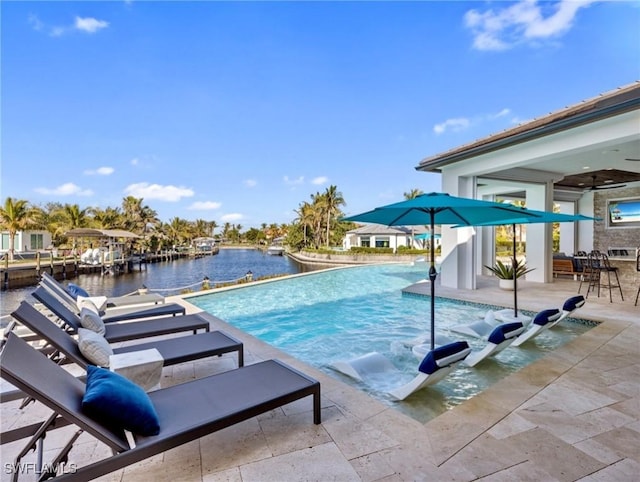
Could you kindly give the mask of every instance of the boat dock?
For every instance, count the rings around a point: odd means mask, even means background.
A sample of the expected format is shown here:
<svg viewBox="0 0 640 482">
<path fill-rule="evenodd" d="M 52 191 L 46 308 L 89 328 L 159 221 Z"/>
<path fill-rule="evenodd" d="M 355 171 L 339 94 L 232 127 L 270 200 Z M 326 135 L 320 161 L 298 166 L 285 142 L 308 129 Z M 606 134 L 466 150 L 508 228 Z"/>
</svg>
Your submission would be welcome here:
<svg viewBox="0 0 640 482">
<path fill-rule="evenodd" d="M 46 257 L 36 252 L 33 260 L 24 260 L 10 264 L 6 255 L 3 258 L 0 267 L 0 278 L 2 282 L 0 288 L 3 290 L 36 284 L 39 280 L 42 272 L 45 271 L 53 276 L 64 279 L 75 277 L 81 274 L 96 273 L 103 275 L 115 275 L 145 270 L 148 263 L 169 262 L 186 258 L 199 258 L 218 254 L 220 248 L 214 247 L 208 250 L 198 249 L 192 249 L 179 251 L 173 250 L 164 250 L 153 253 L 116 258 L 111 261 L 103 259 L 94 263 L 84 263 L 79 256 L 67 256 L 63 258 L 56 258 L 46 253 Z"/>
</svg>

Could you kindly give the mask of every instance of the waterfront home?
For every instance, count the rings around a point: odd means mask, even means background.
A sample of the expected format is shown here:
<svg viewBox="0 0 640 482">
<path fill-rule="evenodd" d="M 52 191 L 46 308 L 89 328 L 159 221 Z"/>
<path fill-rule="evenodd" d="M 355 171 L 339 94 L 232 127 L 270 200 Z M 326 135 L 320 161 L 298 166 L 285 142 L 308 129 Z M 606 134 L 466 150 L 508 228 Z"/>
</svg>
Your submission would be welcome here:
<svg viewBox="0 0 640 482">
<path fill-rule="evenodd" d="M 22 231 L 17 231 L 14 236 L 14 252 L 17 254 L 31 253 L 46 250 L 52 245 L 52 234 L 45 230 L 26 230 Z M 2 230 L 0 240 L 0 252 L 4 254 L 9 250 L 9 230 Z"/>
<path fill-rule="evenodd" d="M 381 225 L 367 224 L 347 232 L 343 240 L 343 248 L 348 251 L 353 247 L 361 247 L 392 248 L 394 253 L 397 252 L 399 247 L 412 247 L 415 249 L 424 249 L 424 241 L 425 236 L 428 232 L 425 227 L 416 226 L 414 228 L 402 226 L 390 227 Z M 436 246 L 438 246 L 440 239 L 436 238 Z"/>
</svg>

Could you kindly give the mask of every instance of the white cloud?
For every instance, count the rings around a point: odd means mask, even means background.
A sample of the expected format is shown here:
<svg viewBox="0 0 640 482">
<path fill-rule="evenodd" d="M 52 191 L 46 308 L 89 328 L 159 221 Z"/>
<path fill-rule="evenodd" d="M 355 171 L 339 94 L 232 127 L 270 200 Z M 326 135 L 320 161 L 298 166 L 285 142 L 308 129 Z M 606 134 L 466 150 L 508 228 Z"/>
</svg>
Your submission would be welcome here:
<svg viewBox="0 0 640 482">
<path fill-rule="evenodd" d="M 105 21 L 94 19 L 96 18 L 88 17 L 84 18 L 80 17 L 75 17 L 75 23 L 74 25 L 75 29 L 79 30 L 84 32 L 93 34 L 102 29 L 108 27 L 109 23 Z"/>
<path fill-rule="evenodd" d="M 42 21 L 34 14 L 30 14 L 28 17 L 28 22 L 32 27 L 33 29 L 37 31 L 41 31 L 44 27 L 44 25 Z"/>
<path fill-rule="evenodd" d="M 67 32 L 67 29 L 63 27 L 52 27 L 50 30 L 50 36 L 55 37 L 59 37 L 63 35 Z"/>
<path fill-rule="evenodd" d="M 138 158 L 133 158 L 132 160 L 131 158 L 130 164 L 134 166 L 138 165 L 140 161 L 139 160 Z"/>
<path fill-rule="evenodd" d="M 100 175 L 105 176 L 110 175 L 115 171 L 114 168 L 110 167 L 101 167 L 96 170 L 85 170 L 84 173 L 86 175 Z"/>
<path fill-rule="evenodd" d="M 291 179 L 287 176 L 284 176 L 283 181 L 284 179 L 285 184 L 290 185 L 299 185 L 304 183 L 304 176 L 301 176 L 296 179 Z"/>
<path fill-rule="evenodd" d="M 563 0 L 539 4 L 537 0 L 521 0 L 516 3 L 509 3 L 507 7 L 499 8 L 495 10 L 491 9 L 481 12 L 475 9 L 467 11 L 464 16 L 464 24 L 472 31 L 474 38 L 473 47 L 479 50 L 491 50 L 496 51 L 505 50 L 524 42 L 560 37 L 571 29 L 578 10 L 595 2 L 597 0 Z"/>
<path fill-rule="evenodd" d="M 109 22 L 89 17 L 84 18 L 76 16 L 73 24 L 64 26 L 48 25 L 41 21 L 39 17 L 34 14 L 30 14 L 28 17 L 28 22 L 35 31 L 42 31 L 53 37 L 59 37 L 74 31 L 80 31 L 86 33 L 93 34 L 109 26 Z"/>
<path fill-rule="evenodd" d="M 312 184 L 317 185 L 323 185 L 329 182 L 329 178 L 325 176 L 320 176 L 315 178 L 311 181 Z"/>
<path fill-rule="evenodd" d="M 494 114 L 489 114 L 487 117 L 490 119 L 495 119 L 503 117 L 508 115 L 512 112 L 511 111 L 509 108 L 505 108 L 500 111 Z"/>
<path fill-rule="evenodd" d="M 157 184 L 151 184 L 144 182 L 140 183 L 137 183 L 127 186 L 124 191 L 126 195 L 129 195 L 147 200 L 152 200 L 152 199 L 170 202 L 176 202 L 185 197 L 191 197 L 195 194 L 192 189 L 180 186 L 178 187 L 171 185 L 164 186 Z"/>
<path fill-rule="evenodd" d="M 456 132 L 466 129 L 470 126 L 471 122 L 468 118 L 453 118 L 452 119 L 448 119 L 442 123 L 436 124 L 433 128 L 434 132 L 439 135 L 450 129 Z"/>
<path fill-rule="evenodd" d="M 90 196 L 94 193 L 89 189 L 83 189 L 73 183 L 69 182 L 52 189 L 48 188 L 36 188 L 35 191 L 41 194 L 49 195 L 64 196 L 69 196 L 73 195 L 82 196 Z"/>
<path fill-rule="evenodd" d="M 243 181 L 243 182 L 245 186 L 251 188 L 256 186 L 257 185 L 257 181 L 253 179 L 247 179 Z"/>
<path fill-rule="evenodd" d="M 187 209 L 192 210 L 213 210 L 218 209 L 223 205 L 219 202 L 207 201 L 196 201 L 187 208 Z"/>
<path fill-rule="evenodd" d="M 230 213 L 222 216 L 221 219 L 222 222 L 233 222 L 238 221 L 244 219 L 243 215 L 239 213 Z"/>
<path fill-rule="evenodd" d="M 440 135 L 448 131 L 459 132 L 480 124 L 505 117 L 511 114 L 511 109 L 507 108 L 504 108 L 497 112 L 489 114 L 485 114 L 471 118 L 466 117 L 454 118 L 448 119 L 441 123 L 434 125 L 433 130 L 436 135 Z"/>
</svg>

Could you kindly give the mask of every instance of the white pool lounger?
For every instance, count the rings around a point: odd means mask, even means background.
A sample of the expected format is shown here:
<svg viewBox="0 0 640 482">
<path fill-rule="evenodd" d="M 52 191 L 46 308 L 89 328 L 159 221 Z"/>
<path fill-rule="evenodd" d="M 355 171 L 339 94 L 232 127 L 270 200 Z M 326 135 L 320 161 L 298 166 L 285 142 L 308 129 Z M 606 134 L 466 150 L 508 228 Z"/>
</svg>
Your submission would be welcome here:
<svg viewBox="0 0 640 482">
<path fill-rule="evenodd" d="M 513 342 L 513 346 L 518 346 L 535 337 L 555 324 L 563 314 L 557 309 L 548 309 L 540 312 L 536 315 L 530 327 Z"/>
<path fill-rule="evenodd" d="M 487 344 L 481 351 L 473 352 L 465 359 L 463 363 L 468 366 L 472 367 L 489 357 L 497 354 L 512 344 L 515 339 L 526 329 L 520 322 L 501 324 L 495 327 L 490 334 L 487 340 Z M 421 345 L 417 345 L 412 348 L 412 352 L 418 359 L 422 359 L 429 352 L 429 345 L 425 344 Z"/>
<path fill-rule="evenodd" d="M 483 320 L 480 320 L 466 324 L 457 325 L 450 328 L 451 331 L 477 338 L 484 338 L 488 337 L 495 327 L 502 323 L 496 319 L 493 311 L 488 311 Z"/>
<path fill-rule="evenodd" d="M 472 350 L 466 341 L 460 341 L 439 347 L 429 351 L 418 367 L 419 374 L 407 384 L 388 391 L 388 394 L 397 400 L 403 400 L 413 393 L 423 388 L 436 383 L 444 378 L 455 369 L 457 365 L 465 359 Z M 399 377 L 401 373 L 383 354 L 372 352 L 351 360 L 335 362 L 332 367 L 336 370 L 346 375 L 366 383 L 371 377 L 382 375 L 392 377 Z"/>
</svg>

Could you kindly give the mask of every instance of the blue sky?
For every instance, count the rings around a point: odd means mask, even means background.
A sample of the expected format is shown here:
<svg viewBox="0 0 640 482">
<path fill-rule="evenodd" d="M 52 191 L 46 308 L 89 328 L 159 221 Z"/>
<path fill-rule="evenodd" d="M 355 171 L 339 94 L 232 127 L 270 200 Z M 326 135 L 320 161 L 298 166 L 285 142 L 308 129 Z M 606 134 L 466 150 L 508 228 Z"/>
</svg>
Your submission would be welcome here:
<svg viewBox="0 0 640 482">
<path fill-rule="evenodd" d="M 427 192 L 441 189 L 439 175 L 416 172 L 419 160 L 640 79 L 640 1 L 578 1 L 526 2 L 431 2 L 135 2 L 1 2 L 1 113 L 2 197 L 13 196 L 39 205 L 51 201 L 89 206 L 118 207 L 126 195 L 141 197 L 165 222 L 176 216 L 259 227 L 262 223 L 290 223 L 299 205 L 333 183 L 348 202 L 343 211 L 354 214 L 403 199 L 403 193 L 417 187 Z"/>
</svg>

